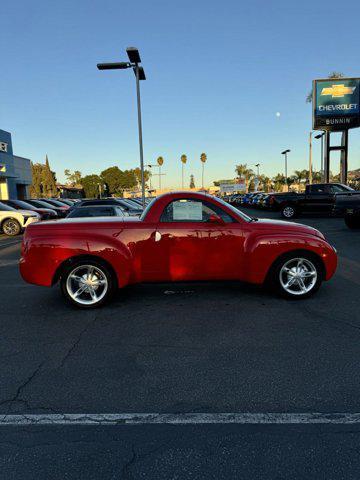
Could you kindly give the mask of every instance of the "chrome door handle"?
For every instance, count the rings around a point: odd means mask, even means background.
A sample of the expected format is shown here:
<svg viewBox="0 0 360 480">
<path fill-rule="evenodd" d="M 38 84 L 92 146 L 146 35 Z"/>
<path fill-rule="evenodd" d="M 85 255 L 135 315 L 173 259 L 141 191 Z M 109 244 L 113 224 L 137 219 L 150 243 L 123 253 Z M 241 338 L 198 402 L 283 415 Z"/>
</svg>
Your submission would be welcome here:
<svg viewBox="0 0 360 480">
<path fill-rule="evenodd" d="M 161 240 L 162 236 L 160 232 L 156 231 L 155 234 L 155 242 L 157 242 Z"/>
</svg>

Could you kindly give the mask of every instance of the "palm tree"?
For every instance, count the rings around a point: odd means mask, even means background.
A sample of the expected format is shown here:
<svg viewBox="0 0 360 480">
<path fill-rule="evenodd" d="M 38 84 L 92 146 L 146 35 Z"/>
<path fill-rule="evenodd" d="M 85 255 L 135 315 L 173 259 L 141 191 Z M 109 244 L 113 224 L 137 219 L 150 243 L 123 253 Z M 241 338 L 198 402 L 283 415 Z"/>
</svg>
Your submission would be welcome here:
<svg viewBox="0 0 360 480">
<path fill-rule="evenodd" d="M 204 189 L 204 167 L 207 160 L 207 155 L 204 153 L 203 152 L 200 156 L 200 159 L 202 163 L 202 189 Z"/>
<path fill-rule="evenodd" d="M 275 190 L 276 191 L 278 192 L 283 190 L 283 187 L 286 183 L 286 179 L 284 175 L 280 173 L 278 173 L 273 179 Z"/>
<path fill-rule="evenodd" d="M 248 185 L 250 181 L 254 176 L 254 173 L 252 169 L 247 168 L 247 164 L 240 164 L 236 166 L 235 171 L 237 174 L 241 179 L 245 179 L 246 188 L 248 188 Z"/>
<path fill-rule="evenodd" d="M 334 71 L 330 73 L 327 78 L 332 79 L 337 79 L 342 78 L 344 77 L 344 73 Z M 306 103 L 312 103 L 313 91 L 311 90 L 308 94 L 306 98 Z"/>
<path fill-rule="evenodd" d="M 312 174 L 312 178 L 314 183 L 321 183 L 322 179 L 322 177 L 321 172 L 317 171 L 313 171 Z"/>
<path fill-rule="evenodd" d="M 187 157 L 184 153 L 183 155 L 181 155 L 180 159 L 182 163 L 182 189 L 184 189 L 184 167 L 187 161 Z"/>
</svg>

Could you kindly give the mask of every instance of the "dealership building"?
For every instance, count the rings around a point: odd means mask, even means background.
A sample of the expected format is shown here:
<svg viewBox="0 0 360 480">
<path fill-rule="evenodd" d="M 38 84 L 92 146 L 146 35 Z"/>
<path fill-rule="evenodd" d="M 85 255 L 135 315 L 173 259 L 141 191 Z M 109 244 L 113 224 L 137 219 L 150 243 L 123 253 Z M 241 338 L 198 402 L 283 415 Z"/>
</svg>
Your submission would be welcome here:
<svg viewBox="0 0 360 480">
<path fill-rule="evenodd" d="M 0 129 L 0 199 L 24 199 L 28 197 L 29 187 L 32 183 L 31 164 L 30 160 L 13 154 L 11 134 L 8 132 Z"/>
</svg>

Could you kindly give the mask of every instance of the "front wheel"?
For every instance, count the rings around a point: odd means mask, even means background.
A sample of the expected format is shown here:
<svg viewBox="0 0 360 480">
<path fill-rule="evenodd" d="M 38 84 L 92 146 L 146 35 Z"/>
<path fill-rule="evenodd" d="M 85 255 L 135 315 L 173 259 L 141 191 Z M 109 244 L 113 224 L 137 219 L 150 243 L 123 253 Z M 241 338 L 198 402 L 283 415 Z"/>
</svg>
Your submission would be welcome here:
<svg viewBox="0 0 360 480">
<path fill-rule="evenodd" d="M 320 288 L 323 277 L 322 267 L 320 261 L 305 253 L 300 255 L 289 255 L 284 257 L 275 264 L 271 272 L 269 280 L 271 286 L 275 288 L 278 293 L 283 297 L 297 299 L 306 298 L 312 295 Z"/>
<path fill-rule="evenodd" d="M 21 226 L 19 222 L 15 219 L 13 218 L 9 218 L 4 221 L 2 225 L 2 229 L 4 234 L 10 236 L 15 236 L 20 234 L 21 232 Z"/>
<path fill-rule="evenodd" d="M 281 208 L 281 214 L 283 218 L 290 219 L 294 218 L 296 215 L 297 214 L 296 209 L 293 205 L 286 205 Z"/>
<path fill-rule="evenodd" d="M 65 298 L 72 304 L 82 308 L 95 308 L 104 304 L 111 296 L 115 287 L 115 282 L 111 271 L 101 263 L 94 260 L 83 260 L 66 268 L 62 274 L 60 283 L 62 292 Z"/>
</svg>

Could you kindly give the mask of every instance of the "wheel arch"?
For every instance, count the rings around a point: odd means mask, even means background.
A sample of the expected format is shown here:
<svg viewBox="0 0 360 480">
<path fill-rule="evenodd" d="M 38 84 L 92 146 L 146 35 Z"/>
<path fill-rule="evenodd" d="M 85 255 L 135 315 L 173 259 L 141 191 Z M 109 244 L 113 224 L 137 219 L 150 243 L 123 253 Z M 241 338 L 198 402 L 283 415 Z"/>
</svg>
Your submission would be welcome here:
<svg viewBox="0 0 360 480">
<path fill-rule="evenodd" d="M 61 263 L 56 270 L 53 276 L 52 282 L 52 286 L 56 284 L 60 279 L 63 273 L 66 269 L 80 261 L 88 261 L 95 260 L 99 263 L 105 266 L 112 274 L 115 281 L 118 286 L 119 282 L 119 279 L 117 274 L 111 263 L 106 260 L 98 255 L 86 254 L 79 254 L 68 258 Z"/>
<path fill-rule="evenodd" d="M 318 262 L 321 268 L 321 274 L 322 280 L 325 280 L 326 274 L 326 269 L 325 264 L 323 260 L 320 255 L 315 252 L 311 250 L 303 249 L 294 249 L 282 253 L 277 257 L 274 260 L 267 270 L 265 277 L 265 282 L 263 283 L 268 283 L 272 273 L 279 263 L 289 257 L 299 255 L 303 255 L 311 259 L 311 258 Z"/>
</svg>

